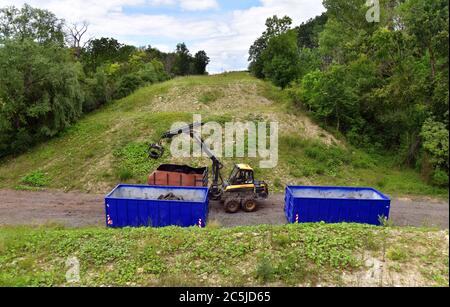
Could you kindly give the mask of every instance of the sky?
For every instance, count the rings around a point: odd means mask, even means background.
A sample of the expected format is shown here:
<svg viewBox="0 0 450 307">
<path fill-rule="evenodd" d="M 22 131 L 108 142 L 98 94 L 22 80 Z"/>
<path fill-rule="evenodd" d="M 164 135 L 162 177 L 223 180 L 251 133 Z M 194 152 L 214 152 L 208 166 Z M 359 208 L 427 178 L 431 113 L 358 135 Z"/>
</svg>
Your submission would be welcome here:
<svg viewBox="0 0 450 307">
<path fill-rule="evenodd" d="M 182 42 L 186 43 L 192 54 L 200 50 L 205 50 L 212 61 L 207 70 L 211 73 L 218 73 L 226 71 L 245 70 L 248 66 L 248 51 L 250 46 L 261 34 L 265 29 L 265 20 L 274 15 L 282 16 L 287 15 L 291 17 L 296 25 L 320 14 L 325 11 L 321 0 L 108 0 L 104 1 L 94 0 L 0 0 L 0 7 L 12 5 L 19 7 L 26 3 L 32 6 L 50 10 L 68 23 L 81 22 L 85 21 L 89 23 L 89 30 L 86 38 L 114 37 L 122 43 L 138 46 L 146 46 L 150 45 L 166 52 L 174 50 L 177 43 Z"/>
</svg>

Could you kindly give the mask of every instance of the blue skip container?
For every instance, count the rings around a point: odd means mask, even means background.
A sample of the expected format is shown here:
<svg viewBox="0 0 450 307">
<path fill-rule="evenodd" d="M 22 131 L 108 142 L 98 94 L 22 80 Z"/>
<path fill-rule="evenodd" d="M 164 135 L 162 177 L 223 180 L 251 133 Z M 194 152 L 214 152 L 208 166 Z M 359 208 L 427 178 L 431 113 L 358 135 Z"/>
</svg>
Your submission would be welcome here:
<svg viewBox="0 0 450 307">
<path fill-rule="evenodd" d="M 174 226 L 187 227 L 196 226 L 203 227 L 206 225 L 208 214 L 208 188 L 173 187 L 169 187 L 134 185 L 118 185 L 105 199 L 106 225 L 111 228 L 136 227 L 159 227 Z M 183 200 L 163 200 L 158 198 L 166 196 L 170 193 L 178 198 Z"/>
<path fill-rule="evenodd" d="M 336 223 L 358 223 L 376 225 L 378 226 L 382 224 L 382 219 L 389 219 L 391 201 L 388 197 L 376 190 L 371 188 L 329 187 L 288 186 L 286 189 L 285 200 L 285 214 L 289 223 L 313 223 L 317 222 Z"/>
</svg>

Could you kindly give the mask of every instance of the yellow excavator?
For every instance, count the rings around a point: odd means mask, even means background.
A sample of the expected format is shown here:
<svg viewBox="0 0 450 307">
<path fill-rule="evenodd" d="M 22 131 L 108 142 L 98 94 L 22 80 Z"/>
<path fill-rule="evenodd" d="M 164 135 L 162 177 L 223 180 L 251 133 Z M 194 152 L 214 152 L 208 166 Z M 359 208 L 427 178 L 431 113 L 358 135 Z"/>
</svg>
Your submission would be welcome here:
<svg viewBox="0 0 450 307">
<path fill-rule="evenodd" d="M 262 199 L 267 199 L 269 195 L 269 189 L 266 182 L 255 180 L 254 175 L 254 171 L 252 167 L 246 164 L 236 164 L 233 169 L 230 176 L 227 180 L 223 180 L 221 173 L 223 165 L 210 149 L 204 142 L 202 138 L 195 133 L 196 129 L 204 125 L 201 123 L 195 123 L 188 126 L 173 130 L 168 131 L 162 135 L 159 142 L 155 144 L 150 144 L 148 152 L 150 158 L 155 159 L 160 159 L 164 153 L 163 141 L 170 140 L 179 135 L 184 134 L 190 135 L 191 138 L 201 145 L 202 149 L 212 161 L 212 182 L 209 192 L 209 196 L 211 200 L 219 200 L 224 204 L 224 208 L 227 213 L 237 213 L 241 208 L 246 212 L 254 212 L 257 208 L 257 200 Z"/>
</svg>

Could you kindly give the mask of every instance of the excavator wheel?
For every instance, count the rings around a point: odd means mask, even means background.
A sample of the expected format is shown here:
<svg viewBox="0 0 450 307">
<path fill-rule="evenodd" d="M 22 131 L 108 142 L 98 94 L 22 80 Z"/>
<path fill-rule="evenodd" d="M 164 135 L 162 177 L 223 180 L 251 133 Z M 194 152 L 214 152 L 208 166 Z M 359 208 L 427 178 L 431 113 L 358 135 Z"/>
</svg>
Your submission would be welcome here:
<svg viewBox="0 0 450 307">
<path fill-rule="evenodd" d="M 224 204 L 225 210 L 228 214 L 229 213 L 233 214 L 238 212 L 240 208 L 240 202 L 236 199 L 227 199 Z"/>
<path fill-rule="evenodd" d="M 257 204 L 255 200 L 253 199 L 244 199 L 242 203 L 242 208 L 244 211 L 249 213 L 252 212 L 256 211 L 257 207 Z"/>
</svg>

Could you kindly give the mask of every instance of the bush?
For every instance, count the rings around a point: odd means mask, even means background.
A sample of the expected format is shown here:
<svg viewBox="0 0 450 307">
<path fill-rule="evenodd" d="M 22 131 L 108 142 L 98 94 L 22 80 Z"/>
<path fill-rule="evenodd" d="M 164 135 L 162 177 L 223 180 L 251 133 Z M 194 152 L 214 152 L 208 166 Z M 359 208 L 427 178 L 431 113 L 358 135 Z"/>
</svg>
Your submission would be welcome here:
<svg viewBox="0 0 450 307">
<path fill-rule="evenodd" d="M 117 174 L 117 178 L 121 180 L 122 181 L 126 181 L 133 178 L 133 172 L 130 170 L 126 168 L 122 168 L 118 170 Z"/>
<path fill-rule="evenodd" d="M 78 120 L 82 113 L 84 96 L 79 81 L 81 69 L 78 65 L 71 62 L 68 51 L 57 45 L 41 45 L 33 41 L 25 40 L 6 42 L 0 49 L 0 139 L 2 143 L 0 150 L 0 157 L 7 154 L 26 150 L 36 142 L 54 136 Z"/>
<path fill-rule="evenodd" d="M 260 280 L 265 283 L 270 281 L 273 278 L 274 274 L 274 269 L 269 258 L 266 255 L 259 260 L 256 270 L 256 278 Z"/>
<path fill-rule="evenodd" d="M 160 62 L 156 60 L 152 60 L 150 63 L 146 63 L 138 72 L 138 76 L 143 80 L 143 82 L 149 83 L 153 83 L 165 81 L 169 79 L 169 77 L 167 73 L 166 73 L 164 69 L 164 65 Z"/>
<path fill-rule="evenodd" d="M 212 90 L 201 94 L 199 98 L 198 98 L 201 103 L 206 104 L 211 103 L 216 101 L 224 96 L 224 94 L 222 91 L 218 90 Z"/>
<path fill-rule="evenodd" d="M 264 61 L 263 68 L 263 74 L 276 85 L 285 88 L 293 81 L 299 77 L 300 71 L 300 60 L 299 55 L 300 53 L 297 44 L 297 36 L 294 30 L 280 35 L 269 40 L 269 44 L 262 54 L 262 60 Z"/>
<path fill-rule="evenodd" d="M 434 168 L 432 179 L 432 183 L 438 186 L 448 186 L 449 178 L 449 133 L 444 123 L 438 122 L 432 119 L 428 119 L 423 125 L 421 135 L 423 139 L 423 147 L 430 156 L 430 162 Z"/>
<path fill-rule="evenodd" d="M 122 77 L 119 83 L 119 86 L 115 96 L 118 99 L 125 97 L 129 95 L 139 88 L 143 83 L 143 80 L 136 74 L 129 74 Z"/>
<path fill-rule="evenodd" d="M 449 177 L 448 173 L 440 169 L 436 169 L 433 174 L 432 180 L 432 184 L 433 184 L 440 187 L 448 187 L 449 185 Z"/>
<path fill-rule="evenodd" d="M 83 108 L 83 112 L 90 112 L 111 101 L 115 95 L 115 93 L 117 90 L 117 85 L 116 76 L 106 73 L 106 67 L 100 67 L 92 77 L 88 78 L 84 81 L 85 87 L 85 100 Z"/>
<path fill-rule="evenodd" d="M 49 181 L 49 180 L 43 172 L 39 171 L 35 171 L 35 172 L 30 173 L 25 176 L 21 179 L 21 183 L 24 184 L 35 187 L 43 187 L 48 185 Z"/>
<path fill-rule="evenodd" d="M 387 252 L 387 258 L 390 260 L 399 262 L 403 262 L 407 260 L 408 256 L 407 252 L 402 249 L 398 248 L 390 248 Z"/>
</svg>

